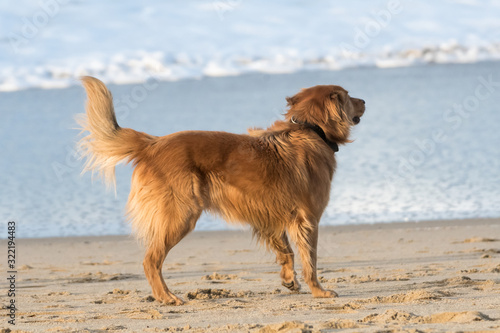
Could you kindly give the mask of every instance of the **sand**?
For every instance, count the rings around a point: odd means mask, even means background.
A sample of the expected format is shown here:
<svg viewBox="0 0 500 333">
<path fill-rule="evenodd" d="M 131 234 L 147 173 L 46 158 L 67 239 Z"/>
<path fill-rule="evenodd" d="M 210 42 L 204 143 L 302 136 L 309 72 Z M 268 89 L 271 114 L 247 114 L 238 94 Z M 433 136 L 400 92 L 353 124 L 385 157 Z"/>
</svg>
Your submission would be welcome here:
<svg viewBox="0 0 500 333">
<path fill-rule="evenodd" d="M 166 306 L 153 301 L 142 270 L 143 248 L 130 236 L 24 239 L 17 239 L 16 326 L 9 325 L 6 308 L 10 299 L 2 294 L 2 322 L 0 326 L 4 331 L 47 332 L 158 332 L 171 331 L 194 332 L 330 332 L 338 330 L 357 332 L 500 332 L 500 219 L 490 219 L 327 227 L 320 229 L 319 275 L 324 287 L 335 290 L 339 298 L 313 299 L 304 283 L 300 293 L 291 293 L 280 285 L 279 268 L 273 256 L 255 242 L 247 231 L 194 232 L 170 252 L 164 267 L 164 274 L 171 289 L 187 302 L 182 306 Z M 6 273 L 6 260 L 2 260 L 0 267 Z M 6 249 L 6 240 L 1 240 L 0 247 Z M 297 259 L 297 267 L 300 273 L 300 263 Z"/>
</svg>

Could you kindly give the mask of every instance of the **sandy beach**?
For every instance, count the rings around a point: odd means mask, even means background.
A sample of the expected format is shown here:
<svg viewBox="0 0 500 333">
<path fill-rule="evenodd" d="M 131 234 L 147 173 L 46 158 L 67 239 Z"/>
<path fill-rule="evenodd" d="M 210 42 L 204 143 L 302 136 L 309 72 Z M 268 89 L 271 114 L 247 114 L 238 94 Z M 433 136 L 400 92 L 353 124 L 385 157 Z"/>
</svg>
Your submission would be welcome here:
<svg viewBox="0 0 500 333">
<path fill-rule="evenodd" d="M 500 1 L 352 1 L 170 1 L 24 0 L 0 2 L 0 253 L 0 333 L 15 332 L 385 332 L 500 332 L 500 83 Z M 310 128 L 332 147 L 339 145 L 330 195 L 321 216 L 318 255 L 318 275 L 323 287 L 338 294 L 336 298 L 314 298 L 302 277 L 301 263 L 295 247 L 295 269 L 303 290 L 292 292 L 282 285 L 276 256 L 256 241 L 248 229 L 228 226 L 222 218 L 203 212 L 193 232 L 169 252 L 162 273 L 170 290 L 186 302 L 181 306 L 164 305 L 155 300 L 143 270 L 144 247 L 133 236 L 126 212 L 135 160 L 117 166 L 114 193 L 89 172 L 82 174 L 86 162 L 78 143 L 85 134 L 75 120 L 84 112 L 87 98 L 81 76 L 93 76 L 106 84 L 113 96 L 114 114 L 99 118 L 112 121 L 101 138 L 115 138 L 120 126 L 159 137 L 183 131 L 210 131 L 247 134 L 249 129 L 266 128 L 280 119 L 295 120 Z M 244 194 L 253 186 L 229 180 L 221 170 L 233 168 L 231 153 L 218 154 L 207 139 L 186 140 L 147 149 L 119 146 L 117 150 L 151 156 L 145 172 L 156 177 L 159 166 L 186 145 L 185 160 L 221 161 L 222 169 L 188 164 L 175 170 L 214 170 L 227 185 Z M 281 148 L 266 150 L 264 141 L 254 147 L 269 157 L 270 175 L 288 183 L 316 170 L 313 157 L 293 174 L 277 158 Z M 344 93 L 331 93 L 296 104 L 291 96 L 316 85 L 339 85 L 355 100 L 347 101 Z M 299 133 L 277 133 L 277 143 L 301 160 L 300 145 L 284 147 L 286 136 L 309 146 L 313 141 Z M 240 175 L 251 174 L 268 187 L 275 183 L 251 168 L 254 158 L 242 159 Z M 366 111 L 347 141 L 329 130 L 346 134 L 347 120 L 358 123 L 362 102 Z M 326 192 L 315 186 L 295 193 L 311 192 L 311 208 Z M 165 198 L 170 194 L 187 206 L 182 194 L 185 184 L 176 191 L 165 184 Z M 236 145 L 221 139 L 221 151 L 229 152 Z M 159 211 L 145 207 L 144 221 Z M 358 114 L 350 113 L 353 101 L 358 105 Z M 153 187 L 146 183 L 141 189 L 145 194 Z M 209 190 L 211 198 L 221 197 Z"/>
<path fill-rule="evenodd" d="M 273 256 L 255 242 L 248 231 L 195 231 L 170 252 L 164 267 L 164 274 L 171 289 L 187 302 L 182 306 L 165 306 L 154 301 L 142 270 L 143 248 L 130 236 L 23 239 L 17 239 L 16 326 L 9 325 L 6 307 L 10 299 L 2 296 L 3 317 L 2 332 L 88 332 L 121 331 L 152 332 L 175 331 L 204 332 L 329 332 L 341 329 L 354 332 L 457 332 L 500 331 L 500 219 L 487 219 L 326 227 L 320 229 L 319 272 L 323 286 L 339 293 L 339 298 L 313 299 L 304 283 L 300 293 L 293 294 L 280 285 L 279 268 Z M 6 240 L 1 240 L 0 245 L 6 250 Z M 300 276 L 300 262 L 296 259 L 296 266 Z M 1 269 L 6 272 L 6 264 L 2 262 Z"/>
</svg>

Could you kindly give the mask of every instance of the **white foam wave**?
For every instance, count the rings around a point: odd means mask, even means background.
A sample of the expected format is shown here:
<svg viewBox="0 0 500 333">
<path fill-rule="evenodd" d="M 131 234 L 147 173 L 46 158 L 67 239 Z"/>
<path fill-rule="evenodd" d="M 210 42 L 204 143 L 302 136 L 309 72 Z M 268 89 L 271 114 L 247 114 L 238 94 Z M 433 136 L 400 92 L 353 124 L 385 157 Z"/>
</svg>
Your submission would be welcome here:
<svg viewBox="0 0 500 333">
<path fill-rule="evenodd" d="M 143 6 L 132 0 L 122 0 L 119 5 L 95 0 L 77 1 L 59 0 L 20 1 L 0 3 L 0 91 L 10 91 L 37 87 L 49 89 L 67 87 L 76 83 L 76 79 L 82 75 L 94 75 L 109 83 L 131 83 L 142 82 L 153 75 L 159 80 L 176 80 L 206 76 L 233 76 L 251 72 L 286 73 L 312 69 L 335 70 L 352 67 L 373 66 L 384 68 L 440 63 L 465 63 L 500 59 L 500 6 L 494 3 L 445 1 L 432 3 L 404 0 L 372 2 L 353 0 L 348 2 L 328 1 L 254 1 L 224 0 L 212 2 L 197 0 L 188 2 L 152 0 Z"/>
<path fill-rule="evenodd" d="M 126 84 L 144 82 L 153 76 L 156 80 L 173 81 L 189 78 L 233 76 L 252 72 L 275 73 L 291 73 L 303 70 L 319 69 L 326 70 L 337 70 L 346 68 L 371 66 L 382 68 L 390 68 L 439 63 L 471 63 L 480 61 L 500 59 L 500 43 L 493 43 L 489 45 L 468 47 L 455 43 L 447 43 L 436 46 L 392 52 L 384 52 L 379 54 L 357 53 L 330 55 L 311 58 L 304 58 L 297 54 L 293 55 L 279 53 L 266 57 L 255 57 L 240 55 L 217 59 L 192 57 L 185 54 L 171 55 L 160 51 L 154 52 L 141 51 L 114 54 L 110 56 L 93 57 L 88 59 L 69 59 L 55 64 L 51 63 L 37 66 L 5 67 L 0 69 L 0 91 L 12 91 L 33 88 L 55 89 L 68 87 L 77 83 L 78 77 L 86 75 L 97 76 L 107 83 Z"/>
</svg>

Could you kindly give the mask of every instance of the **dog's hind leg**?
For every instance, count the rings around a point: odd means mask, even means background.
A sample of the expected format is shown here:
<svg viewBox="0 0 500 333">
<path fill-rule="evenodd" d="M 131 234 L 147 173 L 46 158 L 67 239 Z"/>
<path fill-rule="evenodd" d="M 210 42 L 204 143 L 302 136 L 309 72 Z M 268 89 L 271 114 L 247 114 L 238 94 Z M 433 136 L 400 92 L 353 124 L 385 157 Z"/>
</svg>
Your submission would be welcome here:
<svg viewBox="0 0 500 333">
<path fill-rule="evenodd" d="M 183 301 L 169 290 L 164 280 L 162 273 L 162 269 L 163 263 L 169 251 L 193 229 L 201 213 L 200 211 L 196 213 L 192 214 L 178 227 L 168 227 L 169 230 L 166 230 L 165 236 L 160 239 L 158 238 L 151 242 L 144 259 L 143 263 L 145 274 L 152 289 L 153 297 L 157 300 L 165 304 L 182 305 Z"/>
<path fill-rule="evenodd" d="M 162 268 L 167 252 L 165 244 L 153 244 L 147 250 L 143 263 L 144 271 L 147 279 L 152 289 L 153 297 L 157 300 L 169 304 L 182 304 L 182 300 L 174 298 L 166 286 L 162 276 Z"/>
<path fill-rule="evenodd" d="M 277 260 L 282 267 L 280 275 L 282 281 L 282 285 L 289 289 L 293 291 L 299 291 L 301 287 L 299 283 L 296 278 L 296 273 L 294 269 L 294 254 L 287 237 L 286 232 L 283 232 L 281 236 L 278 237 L 274 237 L 269 240 L 270 245 L 276 253 Z"/>
<path fill-rule="evenodd" d="M 317 279 L 317 253 L 318 231 L 318 222 L 311 222 L 306 219 L 298 219 L 295 226 L 289 229 L 290 235 L 296 243 L 301 258 L 303 271 L 304 280 L 309 286 L 314 297 L 335 297 L 339 296 L 335 292 L 324 290 Z"/>
</svg>

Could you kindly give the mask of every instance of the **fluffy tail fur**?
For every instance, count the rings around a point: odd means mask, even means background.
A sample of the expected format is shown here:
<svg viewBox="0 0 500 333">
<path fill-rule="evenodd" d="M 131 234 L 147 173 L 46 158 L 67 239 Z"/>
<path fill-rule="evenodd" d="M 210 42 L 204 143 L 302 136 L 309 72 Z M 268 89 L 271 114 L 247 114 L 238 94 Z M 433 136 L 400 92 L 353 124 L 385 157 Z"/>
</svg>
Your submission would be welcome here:
<svg viewBox="0 0 500 333">
<path fill-rule="evenodd" d="M 82 173 L 91 170 L 93 174 L 97 171 L 108 187 L 112 185 L 116 189 L 115 172 L 115 166 L 125 159 L 129 162 L 135 158 L 139 152 L 150 144 L 153 136 L 126 128 L 122 128 L 118 125 L 114 111 L 112 95 L 103 82 L 95 78 L 88 76 L 80 78 L 87 93 L 86 114 L 79 115 L 77 119 L 78 123 L 81 127 L 82 132 L 88 131 L 90 133 L 81 139 L 78 144 L 79 149 L 82 157 L 87 159 Z"/>
</svg>

